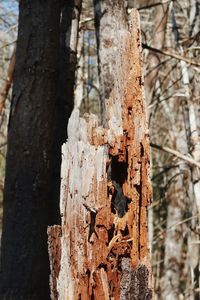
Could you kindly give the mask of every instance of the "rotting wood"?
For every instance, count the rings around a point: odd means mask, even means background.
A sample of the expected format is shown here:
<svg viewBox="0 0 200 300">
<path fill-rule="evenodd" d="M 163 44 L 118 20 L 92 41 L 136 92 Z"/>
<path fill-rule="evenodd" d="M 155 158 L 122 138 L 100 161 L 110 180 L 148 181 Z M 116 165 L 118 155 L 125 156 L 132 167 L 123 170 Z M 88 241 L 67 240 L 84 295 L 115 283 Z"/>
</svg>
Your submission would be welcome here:
<svg viewBox="0 0 200 300">
<path fill-rule="evenodd" d="M 55 282 L 57 282 L 57 299 L 62 300 L 96 299 L 101 300 L 113 299 L 117 300 L 152 299 L 151 280 L 147 231 L 147 208 L 151 200 L 151 189 L 149 181 L 149 142 L 144 99 L 143 94 L 143 81 L 141 67 L 141 48 L 139 18 L 138 12 L 134 9 L 130 15 L 129 29 L 118 31 L 116 36 L 118 42 L 113 50 L 115 61 L 113 68 L 114 79 L 113 88 L 106 103 L 106 128 L 98 127 L 98 121 L 96 116 L 90 115 L 80 118 L 79 109 L 75 108 L 70 118 L 68 126 L 68 140 L 62 150 L 63 155 L 61 177 L 62 177 L 60 207 L 62 219 L 61 250 L 60 268 L 59 275 L 51 269 L 51 289 L 55 289 Z M 50 251 L 56 247 L 49 248 L 51 262 L 60 256 L 54 251 Z M 49 228 L 49 238 L 52 242 L 52 234 Z"/>
<path fill-rule="evenodd" d="M 49 226 L 48 229 L 47 234 L 48 232 L 48 249 L 50 257 L 50 267 L 51 273 L 50 277 L 51 295 L 51 299 L 54 300 L 58 299 L 57 284 L 57 278 L 59 274 L 60 270 L 61 249 L 61 240 L 60 242 L 61 234 L 61 226 L 57 225 L 53 225 L 55 226 Z"/>
</svg>

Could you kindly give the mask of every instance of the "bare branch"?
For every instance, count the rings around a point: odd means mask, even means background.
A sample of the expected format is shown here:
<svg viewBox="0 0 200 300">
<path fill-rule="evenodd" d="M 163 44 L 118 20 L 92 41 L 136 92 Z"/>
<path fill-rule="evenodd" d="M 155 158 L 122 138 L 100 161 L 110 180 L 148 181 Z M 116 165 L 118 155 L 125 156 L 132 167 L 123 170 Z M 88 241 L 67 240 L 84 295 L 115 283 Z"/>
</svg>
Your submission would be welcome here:
<svg viewBox="0 0 200 300">
<path fill-rule="evenodd" d="M 200 168 L 200 163 L 196 161 L 192 158 L 188 157 L 185 155 L 184 155 L 178 151 L 175 150 L 168 147 L 158 145 L 151 143 L 150 142 L 150 146 L 154 148 L 171 154 L 187 162 L 191 165 L 193 165 L 199 168 Z"/>
<path fill-rule="evenodd" d="M 162 1 L 157 3 L 153 3 L 148 5 L 142 6 L 138 8 L 139 12 L 141 10 L 148 9 L 161 5 L 171 2 L 173 0 L 165 0 L 167 1 Z"/>
<path fill-rule="evenodd" d="M 177 59 L 181 61 L 184 61 L 190 65 L 197 66 L 195 67 L 200 67 L 200 63 L 197 62 L 188 58 L 182 56 L 178 54 L 172 53 L 168 51 L 162 50 L 155 48 L 152 47 L 144 43 L 142 43 L 142 45 L 143 49 L 147 49 L 151 51 L 159 53 L 173 58 Z"/>
<path fill-rule="evenodd" d="M 174 230 L 175 227 L 182 225 L 185 223 L 186 223 L 196 218 L 198 218 L 199 215 L 197 213 L 197 215 L 187 218 L 169 226 L 167 230 L 166 229 L 161 231 L 157 236 L 155 240 L 154 239 L 154 243 L 160 238 L 168 232 Z"/>
</svg>

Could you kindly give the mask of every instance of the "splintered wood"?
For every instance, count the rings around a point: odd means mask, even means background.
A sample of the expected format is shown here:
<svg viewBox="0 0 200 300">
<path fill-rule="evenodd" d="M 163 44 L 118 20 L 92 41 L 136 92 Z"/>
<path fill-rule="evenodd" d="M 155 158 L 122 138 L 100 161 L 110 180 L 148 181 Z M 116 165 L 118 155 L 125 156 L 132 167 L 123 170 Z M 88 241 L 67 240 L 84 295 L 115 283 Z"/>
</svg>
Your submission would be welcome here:
<svg viewBox="0 0 200 300">
<path fill-rule="evenodd" d="M 55 236 L 56 226 L 53 231 L 49 230 L 49 248 L 51 264 L 51 279 L 52 299 L 67 300 L 87 300 L 92 299 L 101 300 L 118 299 L 122 300 L 143 299 L 152 299 L 147 228 L 147 207 L 151 200 L 151 190 L 149 180 L 149 142 L 144 99 L 143 94 L 143 83 L 141 61 L 141 49 L 139 19 L 137 11 L 133 10 L 130 16 L 129 29 L 120 31 L 118 35 L 118 46 L 113 49 L 115 60 L 113 67 L 113 73 L 115 77 L 113 88 L 106 102 L 106 128 L 99 127 L 97 118 L 93 115 L 88 115 L 83 118 L 79 117 L 79 109 L 75 108 L 69 121 L 68 130 L 68 142 L 63 145 L 62 154 L 63 154 L 61 176 L 62 177 L 60 207 L 62 220 L 61 229 L 61 235 L 57 234 L 55 240 L 56 245 L 60 245 L 61 249 L 57 249 L 58 254 L 55 253 L 55 248 L 51 246 L 53 239 L 51 233 Z M 56 271 L 52 269 L 56 261 Z M 57 227 L 58 233 L 61 228 Z"/>
</svg>

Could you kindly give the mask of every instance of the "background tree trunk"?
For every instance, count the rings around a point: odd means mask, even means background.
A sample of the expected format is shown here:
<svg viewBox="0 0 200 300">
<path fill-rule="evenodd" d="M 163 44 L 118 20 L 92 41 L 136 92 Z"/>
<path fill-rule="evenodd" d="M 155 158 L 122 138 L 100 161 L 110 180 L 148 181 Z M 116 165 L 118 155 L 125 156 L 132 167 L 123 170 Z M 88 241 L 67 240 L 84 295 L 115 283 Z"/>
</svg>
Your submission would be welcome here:
<svg viewBox="0 0 200 300">
<path fill-rule="evenodd" d="M 79 117 L 79 109 L 75 108 L 69 121 L 68 130 L 68 141 L 63 147 L 61 195 L 60 205 L 62 220 L 62 226 L 49 227 L 49 249 L 51 264 L 51 277 L 52 299 L 107 299 L 122 299 L 152 299 L 150 263 L 149 259 L 147 231 L 147 206 L 150 202 L 151 196 L 151 191 L 149 183 L 149 153 L 148 134 L 143 93 L 143 83 L 141 71 L 141 56 L 139 18 L 138 14 L 135 10 L 131 13 L 129 28 L 116 32 L 113 36 L 114 44 L 108 43 L 107 47 L 112 47 L 113 75 L 112 88 L 109 93 L 106 104 L 106 128 L 98 127 L 98 119 L 92 114 L 85 119 Z"/>
<path fill-rule="evenodd" d="M 22 299 L 49 300 L 49 266 L 46 229 L 48 225 L 57 222 L 58 211 L 52 197 L 54 186 L 52 172 L 54 114 L 58 88 L 59 66 L 59 42 L 60 20 L 60 1 L 31 1 L 27 0 L 19 2 L 19 27 L 13 92 L 8 135 L 8 148 L 6 170 L 3 225 L 1 260 L 0 299 Z"/>
</svg>

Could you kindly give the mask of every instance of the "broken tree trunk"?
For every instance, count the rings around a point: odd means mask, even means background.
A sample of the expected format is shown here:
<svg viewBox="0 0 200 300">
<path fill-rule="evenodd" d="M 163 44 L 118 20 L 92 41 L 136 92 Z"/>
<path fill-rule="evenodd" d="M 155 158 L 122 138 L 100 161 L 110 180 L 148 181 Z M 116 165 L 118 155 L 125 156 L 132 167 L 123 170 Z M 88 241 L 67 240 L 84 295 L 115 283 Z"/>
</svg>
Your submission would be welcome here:
<svg viewBox="0 0 200 300">
<path fill-rule="evenodd" d="M 61 174 L 62 180 L 60 206 L 62 221 L 61 227 L 57 226 L 48 228 L 49 242 L 49 250 L 51 265 L 51 298 L 62 300 L 95 299 L 102 300 L 114 299 L 116 300 L 152 299 L 151 278 L 147 232 L 147 208 L 151 198 L 151 190 L 149 180 L 149 144 L 145 105 L 143 95 L 143 82 L 141 70 L 141 52 L 139 18 L 137 11 L 133 10 L 130 16 L 129 28 L 119 32 L 118 41 L 113 50 L 114 63 L 113 68 L 114 79 L 113 88 L 106 103 L 106 128 L 98 127 L 98 119 L 93 115 L 88 115 L 83 118 L 79 117 L 79 110 L 76 106 L 70 118 L 68 128 L 68 141 L 62 148 L 63 157 Z"/>
</svg>

